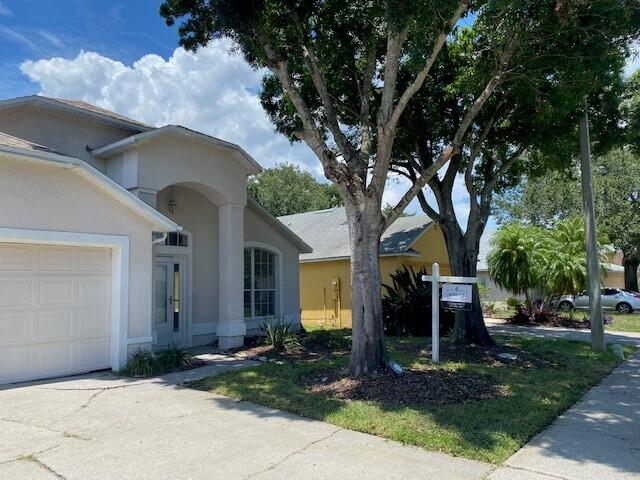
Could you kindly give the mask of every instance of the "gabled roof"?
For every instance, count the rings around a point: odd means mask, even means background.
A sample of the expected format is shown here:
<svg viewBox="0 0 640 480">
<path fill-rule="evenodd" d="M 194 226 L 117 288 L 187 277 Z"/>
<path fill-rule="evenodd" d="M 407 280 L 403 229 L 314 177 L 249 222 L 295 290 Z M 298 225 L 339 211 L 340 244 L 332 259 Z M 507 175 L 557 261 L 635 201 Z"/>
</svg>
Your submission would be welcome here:
<svg viewBox="0 0 640 480">
<path fill-rule="evenodd" d="M 294 232 L 313 248 L 313 253 L 301 255 L 300 260 L 304 262 L 323 261 L 348 258 L 350 254 L 349 238 L 345 207 L 340 207 L 331 209 L 278 217 L 280 221 Z M 434 224 L 428 216 L 415 216 L 401 217 L 392 224 L 383 235 L 381 239 L 380 256 L 392 256 L 396 255 L 413 256 L 419 255 L 411 247 L 420 235 Z"/>
<path fill-rule="evenodd" d="M 60 99 L 36 95 L 32 95 L 2 100 L 0 102 L 0 109 L 12 108 L 17 106 L 31 104 L 36 105 L 53 110 L 61 111 L 82 116 L 88 116 L 92 118 L 112 125 L 118 127 L 136 132 L 143 132 L 155 128 L 151 126 L 114 112 L 102 108 L 79 100 Z"/>
<path fill-rule="evenodd" d="M 180 230 L 180 226 L 141 200 L 110 178 L 80 159 L 60 154 L 48 148 L 23 139 L 0 132 L 0 154 L 16 160 L 47 163 L 52 166 L 69 169 L 74 171 L 87 180 L 108 193 L 117 200 L 151 223 L 155 231 L 168 232 Z"/>
<path fill-rule="evenodd" d="M 239 154 L 238 157 L 250 174 L 255 174 L 262 171 L 262 167 L 243 149 L 238 145 L 177 125 L 169 125 L 130 136 L 115 142 L 92 150 L 91 153 L 96 157 L 106 158 L 164 135 L 178 135 L 196 141 L 207 144 L 230 149 Z"/>
<path fill-rule="evenodd" d="M 248 206 L 260 216 L 268 223 L 281 233 L 295 245 L 297 246 L 301 253 L 307 254 L 313 251 L 311 247 L 293 231 L 284 224 L 265 209 L 262 206 L 249 196 L 247 196 L 247 200 Z"/>
</svg>

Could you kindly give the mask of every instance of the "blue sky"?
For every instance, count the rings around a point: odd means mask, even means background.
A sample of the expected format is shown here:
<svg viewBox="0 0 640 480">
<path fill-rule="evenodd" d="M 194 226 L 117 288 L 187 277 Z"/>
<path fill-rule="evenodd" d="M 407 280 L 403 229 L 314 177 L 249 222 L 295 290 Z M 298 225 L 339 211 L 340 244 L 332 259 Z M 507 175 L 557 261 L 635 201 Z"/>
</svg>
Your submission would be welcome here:
<svg viewBox="0 0 640 480">
<path fill-rule="evenodd" d="M 176 28 L 168 28 L 158 13 L 160 0 L 133 0 L 125 1 L 103 0 L 0 0 L 0 42 L 2 52 L 0 56 L 0 81 L 2 98 L 35 93 L 39 91 L 39 87 L 20 71 L 19 66 L 24 60 L 55 57 L 74 57 L 80 50 L 93 51 L 129 65 L 147 53 L 155 53 L 166 58 L 172 54 L 177 44 Z"/>
</svg>

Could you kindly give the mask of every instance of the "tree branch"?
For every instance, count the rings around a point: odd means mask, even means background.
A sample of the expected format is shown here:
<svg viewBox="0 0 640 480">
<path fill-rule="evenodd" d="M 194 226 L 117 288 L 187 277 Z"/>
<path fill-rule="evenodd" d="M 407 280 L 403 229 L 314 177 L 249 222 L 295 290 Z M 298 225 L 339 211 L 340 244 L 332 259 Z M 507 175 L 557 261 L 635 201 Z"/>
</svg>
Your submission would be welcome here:
<svg viewBox="0 0 640 480">
<path fill-rule="evenodd" d="M 418 193 L 417 197 L 423 211 L 435 222 L 439 224 L 442 220 L 440 214 L 433 209 L 429 204 L 422 190 L 421 189 Z"/>
<path fill-rule="evenodd" d="M 423 68 L 416 76 L 412 83 L 403 92 L 394 109 L 386 128 L 390 129 L 394 129 L 397 125 L 401 116 L 412 97 L 419 91 L 427 77 L 435 61 L 446 41 L 447 36 L 454 27 L 460 18 L 466 11 L 469 5 L 469 0 L 461 0 L 453 15 L 449 20 L 445 22 L 435 42 Z"/>
<path fill-rule="evenodd" d="M 495 118 L 503 103 L 503 101 L 501 101 L 492 115 L 487 122 L 484 128 L 476 140 L 471 146 L 468 164 L 465 170 L 465 183 L 467 190 L 471 196 L 477 196 L 477 190 L 473 181 L 473 168 L 475 164 L 475 161 L 478 157 L 481 149 L 495 123 Z"/>
<path fill-rule="evenodd" d="M 321 134 L 311 112 L 295 84 L 288 68 L 288 62 L 276 53 L 264 31 L 258 29 L 258 37 L 262 44 L 268 61 L 268 68 L 277 76 L 295 108 L 302 122 L 304 131 L 300 137 L 305 141 L 320 160 L 326 177 L 337 184 L 343 184 L 349 182 L 349 176 L 341 164 L 337 160 L 333 151 L 329 148 Z"/>
<path fill-rule="evenodd" d="M 435 42 L 423 68 L 416 76 L 413 82 L 405 89 L 394 108 L 393 101 L 395 95 L 399 61 L 400 49 L 406 35 L 406 29 L 401 36 L 402 42 L 392 42 L 392 36 L 390 33 L 387 50 L 387 62 L 385 69 L 384 87 L 381 105 L 378 114 L 378 146 L 376 158 L 376 163 L 368 190 L 369 194 L 381 197 L 391 156 L 397 125 L 409 101 L 422 86 L 445 42 L 448 34 L 468 7 L 469 0 L 460 0 L 457 8 L 449 21 L 445 22 Z M 391 54 L 392 63 L 388 62 Z M 386 83 L 389 77 L 389 85 Z"/>
<path fill-rule="evenodd" d="M 514 53 L 517 42 L 515 36 L 500 57 L 500 61 L 497 69 L 490 79 L 482 92 L 475 100 L 465 115 L 454 136 L 450 145 L 444 148 L 438 157 L 429 168 L 422 172 L 420 176 L 400 200 L 386 219 L 383 226 L 383 231 L 397 219 L 415 196 L 437 172 L 440 168 L 450 160 L 459 150 L 469 127 L 501 81 L 508 65 Z"/>
<path fill-rule="evenodd" d="M 370 98 L 373 80 L 376 64 L 376 32 L 374 27 L 371 32 L 367 55 L 367 61 L 361 84 L 358 82 L 358 89 L 361 101 L 360 116 L 360 132 L 361 136 L 360 159 L 358 167 L 360 170 L 364 164 L 365 170 L 368 165 L 371 152 L 372 142 L 370 115 Z"/>
<path fill-rule="evenodd" d="M 354 154 L 354 150 L 352 145 L 340 128 L 338 118 L 333 101 L 328 91 L 327 82 L 325 76 L 320 67 L 318 59 L 314 49 L 310 42 L 308 42 L 301 22 L 297 14 L 293 14 L 292 18 L 295 25 L 298 38 L 302 46 L 304 55 L 304 59 L 310 72 L 316 90 L 322 103 L 327 121 L 327 126 L 331 132 L 347 163 L 349 163 Z"/>
</svg>

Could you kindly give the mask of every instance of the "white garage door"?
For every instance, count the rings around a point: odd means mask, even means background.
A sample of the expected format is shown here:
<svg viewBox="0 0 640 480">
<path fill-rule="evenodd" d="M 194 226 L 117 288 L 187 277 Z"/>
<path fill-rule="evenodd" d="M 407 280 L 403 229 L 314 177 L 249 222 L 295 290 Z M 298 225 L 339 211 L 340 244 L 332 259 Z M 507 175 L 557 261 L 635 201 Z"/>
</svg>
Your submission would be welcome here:
<svg viewBox="0 0 640 480">
<path fill-rule="evenodd" d="M 89 248 L 65 246 L 33 245 L 0 243 L 0 384 L 90 371 L 109 367 L 110 325 L 110 250 L 106 248 Z"/>
</svg>

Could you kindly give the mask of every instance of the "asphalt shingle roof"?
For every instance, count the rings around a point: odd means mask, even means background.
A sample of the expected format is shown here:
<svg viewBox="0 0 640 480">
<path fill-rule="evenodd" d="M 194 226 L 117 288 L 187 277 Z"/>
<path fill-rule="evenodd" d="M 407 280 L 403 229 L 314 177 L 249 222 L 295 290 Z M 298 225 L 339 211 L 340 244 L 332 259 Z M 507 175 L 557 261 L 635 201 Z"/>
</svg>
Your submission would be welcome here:
<svg viewBox="0 0 640 480">
<path fill-rule="evenodd" d="M 313 252 L 301 255 L 300 260 L 324 260 L 348 257 L 350 253 L 348 229 L 346 218 L 346 212 L 344 207 L 336 208 L 278 217 L 278 219 L 294 232 L 313 248 Z M 414 216 L 402 217 L 395 221 L 382 236 L 380 251 L 380 255 L 407 254 L 416 253 L 410 248 L 418 236 L 434 223 L 428 216 Z"/>
<path fill-rule="evenodd" d="M 131 118 L 106 109 L 97 106 L 80 100 L 70 99 L 65 99 L 50 97 L 42 97 L 49 100 L 67 105 L 111 118 L 122 121 L 138 125 L 145 128 L 154 128 L 154 127 Z"/>
<path fill-rule="evenodd" d="M 0 132 L 0 145 L 8 147 L 15 148 L 52 153 L 59 153 L 54 150 L 45 146 L 20 138 L 7 134 L 3 132 Z"/>
</svg>

